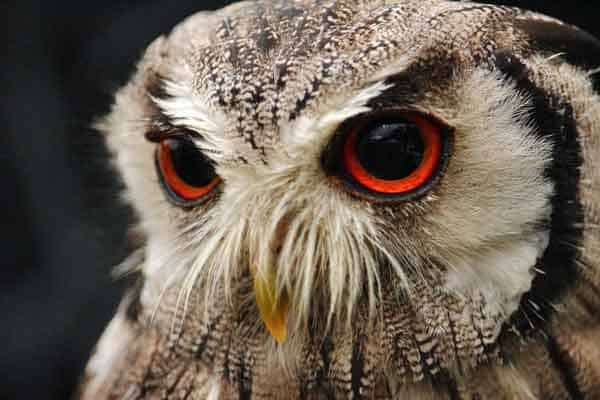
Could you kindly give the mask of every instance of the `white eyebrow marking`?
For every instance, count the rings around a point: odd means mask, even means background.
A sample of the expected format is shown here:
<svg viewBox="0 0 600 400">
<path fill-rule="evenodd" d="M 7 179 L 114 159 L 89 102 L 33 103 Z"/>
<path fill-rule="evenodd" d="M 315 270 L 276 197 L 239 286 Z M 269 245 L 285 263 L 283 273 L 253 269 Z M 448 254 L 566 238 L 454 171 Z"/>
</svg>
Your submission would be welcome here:
<svg viewBox="0 0 600 400">
<path fill-rule="evenodd" d="M 169 97 L 163 99 L 155 97 L 151 97 L 153 101 L 160 109 L 166 115 L 177 125 L 183 125 L 192 130 L 202 135 L 216 133 L 219 129 L 219 125 L 214 117 L 215 113 L 211 112 L 209 107 L 206 101 L 200 97 L 195 95 L 183 84 L 172 81 L 164 81 L 165 89 Z"/>
<path fill-rule="evenodd" d="M 369 85 L 352 94 L 352 96 L 337 96 L 322 104 L 321 108 L 325 110 L 315 119 L 305 115 L 301 115 L 295 120 L 283 126 L 281 132 L 281 144 L 286 153 L 293 157 L 300 157 L 307 152 L 305 147 L 309 146 L 314 149 L 323 149 L 342 122 L 352 117 L 372 110 L 367 105 L 371 99 L 375 98 L 392 86 L 382 80 Z"/>
<path fill-rule="evenodd" d="M 203 96 L 193 90 L 193 73 L 189 68 L 181 67 L 177 69 L 176 79 L 163 80 L 163 84 L 166 94 L 165 98 L 151 97 L 152 101 L 160 108 L 161 112 L 169 118 L 174 125 L 184 127 L 200 135 L 194 138 L 194 142 L 198 148 L 204 152 L 206 156 L 219 163 L 236 159 L 240 152 L 240 146 L 244 146 L 242 138 L 227 136 L 225 132 L 227 124 L 226 116 L 218 110 L 212 107 L 207 96 Z"/>
<path fill-rule="evenodd" d="M 335 96 L 318 107 L 325 110 L 315 121 L 302 114 L 295 120 L 283 126 L 281 138 L 282 147 L 289 156 L 300 155 L 306 151 L 306 145 L 324 147 L 341 123 L 350 118 L 372 110 L 367 105 L 369 101 L 377 97 L 394 85 L 386 82 L 388 78 L 404 71 L 411 65 L 413 59 L 407 55 L 403 55 L 395 62 L 383 68 L 367 80 L 364 87 L 353 93 L 351 97 L 344 95 Z"/>
</svg>

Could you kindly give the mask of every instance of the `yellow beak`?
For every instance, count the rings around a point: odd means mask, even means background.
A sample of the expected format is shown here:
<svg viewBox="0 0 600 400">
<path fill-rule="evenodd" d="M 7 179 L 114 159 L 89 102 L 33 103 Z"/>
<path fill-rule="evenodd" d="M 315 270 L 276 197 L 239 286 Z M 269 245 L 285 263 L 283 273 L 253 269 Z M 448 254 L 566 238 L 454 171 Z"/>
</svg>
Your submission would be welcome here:
<svg viewBox="0 0 600 400">
<path fill-rule="evenodd" d="M 278 291 L 276 277 L 275 273 L 270 273 L 266 277 L 253 271 L 254 288 L 256 301 L 260 315 L 268 331 L 279 344 L 283 344 L 287 337 L 287 321 L 289 309 L 289 296 L 283 291 Z"/>
</svg>

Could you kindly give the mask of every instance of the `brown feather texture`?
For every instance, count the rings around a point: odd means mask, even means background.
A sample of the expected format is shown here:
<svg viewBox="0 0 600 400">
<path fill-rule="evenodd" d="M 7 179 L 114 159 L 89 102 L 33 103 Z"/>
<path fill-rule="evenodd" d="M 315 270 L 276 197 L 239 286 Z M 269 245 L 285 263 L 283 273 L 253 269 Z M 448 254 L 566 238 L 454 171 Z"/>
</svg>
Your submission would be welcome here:
<svg viewBox="0 0 600 400">
<path fill-rule="evenodd" d="M 441 0 L 277 1 L 240 2 L 221 10 L 195 14 L 149 46 L 133 78 L 116 95 L 113 111 L 99 122 L 126 185 L 124 198 L 135 207 L 145 242 L 125 265 L 139 278 L 107 328 L 88 365 L 79 395 L 86 399 L 600 399 L 600 99 L 596 77 L 600 63 L 600 42 L 586 33 L 548 17 L 513 8 Z M 406 110 L 435 118 L 446 130 L 445 163 L 427 189 L 405 198 L 383 198 L 355 190 L 337 171 L 336 147 L 348 125 L 365 116 Z M 186 206 L 172 200 L 156 169 L 157 141 L 184 131 L 214 167 L 221 181 L 205 201 Z M 277 311 L 269 326 L 269 306 Z"/>
</svg>

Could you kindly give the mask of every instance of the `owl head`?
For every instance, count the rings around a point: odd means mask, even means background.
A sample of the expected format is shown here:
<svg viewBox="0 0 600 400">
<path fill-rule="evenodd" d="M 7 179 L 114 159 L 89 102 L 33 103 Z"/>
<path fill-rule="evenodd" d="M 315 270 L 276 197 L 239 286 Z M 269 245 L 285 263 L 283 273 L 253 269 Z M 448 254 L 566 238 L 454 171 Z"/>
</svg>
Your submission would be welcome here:
<svg viewBox="0 0 600 400">
<path fill-rule="evenodd" d="M 599 169 L 593 157 L 600 149 L 598 134 L 600 107 L 587 69 L 600 63 L 600 45 L 585 33 L 551 19 L 515 9 L 446 1 L 339 1 L 316 5 L 313 1 L 240 3 L 216 12 L 195 14 L 149 47 L 130 83 L 118 93 L 112 113 L 100 123 L 126 185 L 126 198 L 134 205 L 145 238 L 141 303 L 148 312 L 171 328 L 185 319 L 167 317 L 178 313 L 205 321 L 227 314 L 251 327 L 247 331 L 294 342 L 310 335 L 366 326 L 400 316 L 429 335 L 452 328 L 444 316 L 454 312 L 477 329 L 486 343 L 494 343 L 504 326 L 545 322 L 555 303 L 574 285 L 583 265 L 597 268 L 600 254 L 590 243 L 597 241 Z"/>
</svg>

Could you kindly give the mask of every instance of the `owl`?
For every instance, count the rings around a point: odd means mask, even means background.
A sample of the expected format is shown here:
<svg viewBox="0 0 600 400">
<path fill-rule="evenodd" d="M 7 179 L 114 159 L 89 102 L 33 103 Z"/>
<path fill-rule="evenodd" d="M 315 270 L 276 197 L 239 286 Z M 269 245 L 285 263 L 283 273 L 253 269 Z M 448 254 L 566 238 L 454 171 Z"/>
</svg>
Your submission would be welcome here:
<svg viewBox="0 0 600 400">
<path fill-rule="evenodd" d="M 583 31 L 543 15 L 508 7 L 439 0 L 262 0 L 237 3 L 218 11 L 196 13 L 150 45 L 130 82 L 117 93 L 112 111 L 99 123 L 126 187 L 124 197 L 136 210 L 139 247 L 121 268 L 137 278 L 101 339 L 87 367 L 79 393 L 85 399 L 600 399 L 600 103 L 599 90 L 600 42 Z"/>
</svg>

